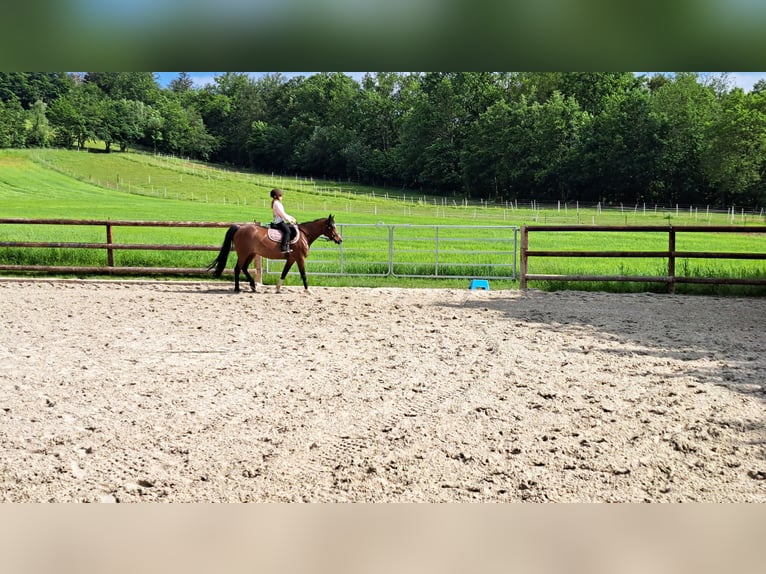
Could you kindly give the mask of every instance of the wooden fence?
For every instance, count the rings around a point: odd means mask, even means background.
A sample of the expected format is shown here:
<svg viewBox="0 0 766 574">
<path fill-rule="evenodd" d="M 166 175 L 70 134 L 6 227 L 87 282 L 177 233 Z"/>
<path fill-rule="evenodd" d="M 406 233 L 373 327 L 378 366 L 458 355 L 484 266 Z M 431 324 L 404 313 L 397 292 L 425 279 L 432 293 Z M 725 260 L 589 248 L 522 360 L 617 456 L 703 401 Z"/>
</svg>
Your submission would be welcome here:
<svg viewBox="0 0 766 574">
<path fill-rule="evenodd" d="M 235 223 L 215 222 L 182 222 L 55 219 L 7 219 L 0 219 L 0 224 L 31 225 L 96 226 L 105 227 L 105 242 L 60 242 L 0 241 L 0 247 L 47 248 L 99 249 L 106 250 L 106 264 L 102 266 L 57 266 L 35 265 L 8 265 L 0 263 L 0 271 L 39 271 L 53 273 L 111 275 L 204 275 L 206 270 L 197 268 L 161 267 L 122 267 L 114 265 L 114 251 L 119 250 L 163 250 L 186 251 L 210 251 L 218 253 L 220 246 L 183 244 L 159 244 L 115 243 L 113 239 L 113 228 L 118 227 L 208 228 L 227 228 Z M 262 259 L 257 255 L 254 261 L 255 280 L 260 282 L 262 278 Z M 233 270 L 224 270 L 224 274 L 233 274 Z"/>
<path fill-rule="evenodd" d="M 683 277 L 676 274 L 676 260 L 682 258 L 766 260 L 766 251 L 761 253 L 676 251 L 676 234 L 681 233 L 747 233 L 766 234 L 766 226 L 734 227 L 710 226 L 599 226 L 577 225 L 541 225 L 522 227 L 520 261 L 520 288 L 525 289 L 529 280 L 582 281 L 658 282 L 667 284 L 669 293 L 674 293 L 676 283 L 722 284 L 766 285 L 766 278 Z M 668 234 L 668 250 L 659 251 L 585 251 L 563 250 L 529 250 L 529 233 L 534 232 L 563 232 L 659 232 Z M 667 259 L 667 275 L 660 276 L 578 275 L 534 274 L 528 273 L 529 257 L 568 257 L 663 258 Z"/>
<path fill-rule="evenodd" d="M 530 281 L 542 280 L 555 281 L 597 281 L 650 282 L 666 283 L 670 293 L 674 293 L 676 284 L 687 283 L 766 285 L 766 278 L 708 277 L 685 277 L 676 275 L 676 260 L 682 258 L 735 259 L 766 260 L 766 251 L 757 253 L 727 252 L 696 252 L 676 250 L 676 234 L 681 233 L 753 233 L 766 235 L 766 226 L 731 227 L 711 226 L 634 226 L 537 225 L 522 227 L 520 257 L 520 288 L 525 289 Z M 0 224 L 23 225 L 101 226 L 105 230 L 105 242 L 66 242 L 0 241 L 0 247 L 100 249 L 106 251 L 105 266 L 8 265 L 0 261 L 0 271 L 32 271 L 52 273 L 109 275 L 206 275 L 206 270 L 198 268 L 159 267 L 122 267 L 114 265 L 114 251 L 119 250 L 165 250 L 218 252 L 220 245 L 114 243 L 112 230 L 117 227 L 210 228 L 228 228 L 232 222 L 186 222 L 50 219 L 18 219 L 0 218 Z M 529 234 L 535 232 L 563 232 L 649 232 L 666 233 L 668 237 L 668 249 L 660 251 L 586 251 L 564 250 L 529 250 Z M 667 260 L 667 274 L 659 276 L 635 276 L 579 274 L 575 275 L 537 274 L 528 273 L 529 257 L 663 258 Z M 261 282 L 263 271 L 261 257 L 255 257 L 255 279 Z M 225 274 L 232 274 L 233 270 L 225 270 Z"/>
</svg>

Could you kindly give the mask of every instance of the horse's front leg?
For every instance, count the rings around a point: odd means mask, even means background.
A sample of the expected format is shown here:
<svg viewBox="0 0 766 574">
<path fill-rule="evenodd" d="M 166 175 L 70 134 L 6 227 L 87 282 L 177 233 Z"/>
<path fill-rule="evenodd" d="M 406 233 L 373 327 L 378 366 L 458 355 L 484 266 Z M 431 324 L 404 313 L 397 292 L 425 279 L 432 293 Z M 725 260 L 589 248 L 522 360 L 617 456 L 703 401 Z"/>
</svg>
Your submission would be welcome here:
<svg viewBox="0 0 766 574">
<path fill-rule="evenodd" d="M 288 261 L 286 262 L 282 272 L 280 278 L 277 283 L 276 288 L 276 293 L 280 293 L 283 282 L 292 266 L 294 261 L 292 259 L 288 259 Z"/>
<path fill-rule="evenodd" d="M 304 286 L 304 293 L 307 294 L 309 293 L 305 268 L 305 260 L 302 259 L 297 261 L 298 266 L 300 273 Z"/>
</svg>

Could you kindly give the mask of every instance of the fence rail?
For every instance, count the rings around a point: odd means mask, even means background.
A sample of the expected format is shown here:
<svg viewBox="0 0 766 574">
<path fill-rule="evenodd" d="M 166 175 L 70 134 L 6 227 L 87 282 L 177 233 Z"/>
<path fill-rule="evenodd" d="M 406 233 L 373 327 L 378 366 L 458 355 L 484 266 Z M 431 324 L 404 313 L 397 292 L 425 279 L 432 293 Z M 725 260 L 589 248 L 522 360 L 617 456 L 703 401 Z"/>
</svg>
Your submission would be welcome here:
<svg viewBox="0 0 766 574">
<path fill-rule="evenodd" d="M 316 243 L 307 262 L 307 272 L 316 275 L 332 275 L 382 277 L 439 278 L 486 278 L 515 280 L 517 276 L 518 226 L 409 225 L 363 224 L 337 224 L 345 242 L 340 246 L 324 247 Z M 97 226 L 105 228 L 105 241 L 36 241 L 26 237 L 16 241 L 0 241 L 0 248 L 40 249 L 47 248 L 105 250 L 106 258 L 105 265 L 10 265 L 0 260 L 0 271 L 14 272 L 19 271 L 105 275 L 206 275 L 206 268 L 126 266 L 115 265 L 115 253 L 121 250 L 172 251 L 218 251 L 221 245 L 140 243 L 114 242 L 114 229 L 124 227 L 195 228 L 228 228 L 233 222 L 185 222 L 54 219 L 0 219 L 0 225 L 46 225 L 66 227 Z M 262 260 L 256 257 L 256 280 L 260 282 L 263 274 L 280 274 L 283 266 L 282 261 Z"/>
<path fill-rule="evenodd" d="M 676 275 L 676 260 L 689 258 L 718 259 L 766 260 L 766 253 L 690 251 L 676 251 L 676 234 L 681 233 L 749 233 L 766 234 L 766 226 L 736 227 L 710 226 L 599 226 L 577 225 L 539 225 L 522 227 L 521 240 L 520 287 L 525 290 L 529 281 L 539 280 L 556 281 L 599 281 L 667 283 L 669 293 L 674 293 L 676 284 L 680 283 L 695 284 L 715 284 L 766 285 L 766 279 L 761 278 L 713 277 L 687 277 Z M 635 251 L 529 250 L 529 236 L 531 232 L 655 232 L 668 234 L 668 249 L 663 251 Z M 655 276 L 599 275 L 585 274 L 570 275 L 562 274 L 534 274 L 528 272 L 529 257 L 564 257 L 667 258 L 667 275 Z"/>
<path fill-rule="evenodd" d="M 199 268 L 115 266 L 114 253 L 118 250 L 163 250 L 186 251 L 218 251 L 219 246 L 180 244 L 137 244 L 115 243 L 113 239 L 113 230 L 117 227 L 210 228 L 227 228 L 233 223 L 211 222 L 181 222 L 102 220 L 1 218 L 0 225 L 100 226 L 105 228 L 106 242 L 18 241 L 0 241 L 0 247 L 90 249 L 102 249 L 106 251 L 106 265 L 99 266 L 55 265 L 16 265 L 0 264 L 0 271 L 32 271 L 48 273 L 66 273 L 108 275 L 193 275 L 202 273 Z"/>
</svg>

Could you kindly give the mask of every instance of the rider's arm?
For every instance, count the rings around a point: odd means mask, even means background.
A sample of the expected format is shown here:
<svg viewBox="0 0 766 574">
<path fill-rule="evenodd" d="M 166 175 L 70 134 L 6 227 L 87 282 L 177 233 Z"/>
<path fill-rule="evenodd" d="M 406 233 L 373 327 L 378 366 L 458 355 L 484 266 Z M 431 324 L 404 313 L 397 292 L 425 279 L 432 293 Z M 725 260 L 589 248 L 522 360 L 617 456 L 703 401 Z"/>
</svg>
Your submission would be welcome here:
<svg viewBox="0 0 766 574">
<path fill-rule="evenodd" d="M 279 217 L 283 220 L 290 223 L 295 223 L 296 219 L 286 213 L 281 202 L 276 200 L 274 203 L 274 214 Z"/>
</svg>

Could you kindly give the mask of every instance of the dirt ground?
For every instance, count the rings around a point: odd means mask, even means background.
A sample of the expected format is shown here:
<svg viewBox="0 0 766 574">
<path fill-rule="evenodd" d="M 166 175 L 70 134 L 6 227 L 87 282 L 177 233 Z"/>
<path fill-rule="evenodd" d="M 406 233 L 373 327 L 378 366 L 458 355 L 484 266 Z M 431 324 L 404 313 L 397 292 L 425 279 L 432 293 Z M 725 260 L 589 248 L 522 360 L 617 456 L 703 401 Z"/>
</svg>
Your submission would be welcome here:
<svg viewBox="0 0 766 574">
<path fill-rule="evenodd" d="M 0 289 L 0 496 L 1 502 L 374 501 L 613 502 L 766 501 L 766 300 L 641 294 L 448 289 L 349 288 L 289 287 L 277 295 L 271 285 L 234 295 L 231 281 L 191 283 L 1 280 Z"/>
</svg>

